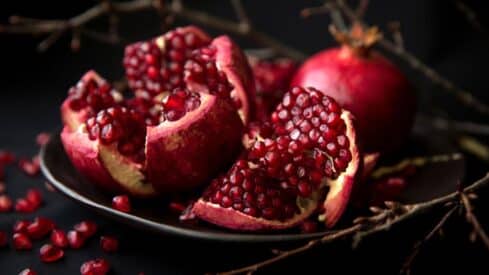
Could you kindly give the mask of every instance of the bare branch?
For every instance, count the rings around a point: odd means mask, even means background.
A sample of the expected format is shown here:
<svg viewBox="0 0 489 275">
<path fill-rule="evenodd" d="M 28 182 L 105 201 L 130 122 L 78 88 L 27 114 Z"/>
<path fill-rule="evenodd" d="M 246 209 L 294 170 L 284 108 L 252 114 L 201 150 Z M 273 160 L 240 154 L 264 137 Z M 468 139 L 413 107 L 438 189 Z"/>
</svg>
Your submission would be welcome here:
<svg viewBox="0 0 489 275">
<path fill-rule="evenodd" d="M 473 212 L 473 208 L 469 198 L 464 192 L 460 192 L 460 198 L 464 207 L 466 215 L 466 219 L 468 223 L 470 223 L 473 227 L 473 231 L 480 239 L 487 249 L 489 249 L 489 238 L 487 234 L 481 225 L 477 218 Z"/>
<path fill-rule="evenodd" d="M 486 145 L 482 143 L 475 138 L 467 135 L 463 135 L 459 137 L 458 138 L 458 143 L 461 148 L 462 149 L 467 152 L 486 162 L 489 162 L 489 147 Z"/>
<path fill-rule="evenodd" d="M 487 35 L 487 30 L 483 27 L 478 18 L 476 13 L 468 6 L 460 0 L 455 0 L 454 3 L 456 7 L 464 16 L 468 22 L 475 30 L 479 32 Z"/>
<path fill-rule="evenodd" d="M 404 42 L 401 31 L 401 26 L 399 21 L 393 21 L 395 22 L 390 22 L 388 23 L 388 27 L 391 33 L 392 33 L 393 39 L 397 47 L 404 49 Z"/>
<path fill-rule="evenodd" d="M 356 17 L 360 19 L 362 19 L 366 13 L 369 4 L 369 0 L 360 0 L 355 11 Z"/>
<path fill-rule="evenodd" d="M 482 135 L 489 136 L 489 125 L 476 123 L 469 121 L 455 121 L 440 117 L 434 117 L 426 115 L 418 115 L 418 118 L 427 122 L 436 129 L 441 130 L 453 131 L 467 133 L 467 134 Z"/>
<path fill-rule="evenodd" d="M 249 28 L 251 27 L 251 23 L 241 0 L 232 0 L 231 2 L 236 14 L 238 19 L 240 23 L 245 28 Z"/>
</svg>

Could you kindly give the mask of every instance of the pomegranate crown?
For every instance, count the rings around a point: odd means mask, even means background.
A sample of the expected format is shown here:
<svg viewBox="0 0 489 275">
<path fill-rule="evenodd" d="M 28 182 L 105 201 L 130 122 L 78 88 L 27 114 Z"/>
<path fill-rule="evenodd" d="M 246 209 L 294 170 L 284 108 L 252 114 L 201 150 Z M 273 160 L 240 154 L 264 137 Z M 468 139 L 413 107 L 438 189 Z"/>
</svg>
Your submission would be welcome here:
<svg viewBox="0 0 489 275">
<path fill-rule="evenodd" d="M 332 25 L 329 26 L 329 31 L 333 36 L 340 44 L 348 46 L 357 52 L 364 54 L 367 53 L 370 48 L 384 36 L 380 31 L 377 26 L 375 26 L 368 28 L 363 27 L 360 23 L 353 23 L 352 27 L 348 30 L 339 30 L 336 26 Z"/>
</svg>

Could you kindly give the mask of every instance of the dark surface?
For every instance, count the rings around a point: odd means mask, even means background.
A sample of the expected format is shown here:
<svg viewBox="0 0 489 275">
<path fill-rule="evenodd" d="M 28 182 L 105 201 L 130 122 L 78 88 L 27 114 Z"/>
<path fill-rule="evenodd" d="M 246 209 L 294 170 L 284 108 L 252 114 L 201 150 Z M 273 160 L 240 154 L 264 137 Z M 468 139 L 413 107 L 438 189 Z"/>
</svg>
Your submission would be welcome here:
<svg viewBox="0 0 489 275">
<path fill-rule="evenodd" d="M 67 229 L 82 219 L 93 219 L 99 223 L 102 232 L 121 236 L 121 250 L 115 255 L 106 255 L 100 250 L 96 239 L 90 241 L 85 248 L 76 251 L 68 250 L 64 260 L 54 264 L 41 264 L 37 252 L 43 242 L 37 242 L 32 252 L 17 252 L 10 249 L 0 249 L 0 274 L 16 274 L 25 267 L 32 266 L 41 274 L 79 274 L 79 267 L 83 261 L 103 255 L 113 264 L 113 274 L 136 274 L 140 271 L 150 274 L 201 274 L 207 271 L 217 271 L 239 266 L 270 256 L 269 248 L 236 243 L 227 245 L 157 235 L 135 230 L 97 215 L 60 195 L 44 191 L 47 204 L 33 215 L 0 214 L 0 230 L 9 230 L 15 220 L 43 215 L 55 220 L 61 228 Z M 37 150 L 33 139 L 38 132 L 55 130 L 60 126 L 58 108 L 68 89 L 88 68 L 94 68 L 109 79 L 117 79 L 122 75 L 121 58 L 123 48 L 104 45 L 87 39 L 82 40 L 82 50 L 78 53 L 69 52 L 69 36 L 65 36 L 45 54 L 36 54 L 35 47 L 40 40 L 28 37 L 0 35 L 1 84 L 0 99 L 0 147 L 15 151 L 18 156 L 32 156 Z M 486 102 L 489 98 L 487 75 L 489 56 L 488 35 L 474 31 L 454 7 L 452 1 L 373 1 L 366 19 L 383 27 L 389 20 L 401 20 L 407 48 L 459 85 L 472 91 Z M 422 237 L 442 214 L 433 212 L 433 216 L 412 220 L 402 227 L 395 227 L 388 233 L 369 239 L 353 253 L 346 242 L 320 248 L 264 270 L 264 274 L 306 274 L 338 274 L 334 270 L 374 273 L 397 274 L 401 263 L 415 240 Z M 256 27 L 309 54 L 333 44 L 326 30 L 329 22 L 324 15 L 303 21 L 297 15 L 300 8 L 320 2 L 316 1 L 282 1 L 276 6 L 277 1 L 254 1 L 246 1 Z M 488 251 L 479 243 L 472 244 L 467 240 L 471 229 L 462 222 L 463 217 L 456 217 L 448 223 L 442 239 L 437 238 L 428 244 L 420 254 L 414 266 L 413 274 L 442 274 L 448 271 L 466 274 L 487 274 Z M 11 14 L 48 18 L 65 17 L 75 14 L 90 6 L 93 1 L 16 1 L 8 8 L 4 1 L 0 10 L 2 23 Z M 443 91 L 400 63 L 418 88 L 422 111 L 440 106 L 450 108 L 450 115 L 457 119 L 475 119 L 487 123 L 487 118 L 474 118 L 473 114 L 448 97 L 442 97 Z M 132 41 L 149 37 L 158 33 L 156 16 L 132 15 L 122 21 L 123 36 Z M 14 198 L 22 196 L 27 188 L 35 186 L 43 188 L 43 179 L 28 179 L 14 168 L 9 168 L 7 182 L 8 194 Z M 216 14 L 229 14 L 229 7 L 221 1 L 199 1 L 199 5 Z M 482 223 L 488 228 L 487 209 L 487 196 L 483 196 L 476 206 Z M 473 6 L 487 28 L 488 9 L 479 1 L 467 1 Z M 466 181 L 479 177 L 486 168 L 470 164 Z M 245 41 L 239 40 L 246 47 L 254 46 Z M 102 19 L 94 25 L 106 23 Z"/>
</svg>

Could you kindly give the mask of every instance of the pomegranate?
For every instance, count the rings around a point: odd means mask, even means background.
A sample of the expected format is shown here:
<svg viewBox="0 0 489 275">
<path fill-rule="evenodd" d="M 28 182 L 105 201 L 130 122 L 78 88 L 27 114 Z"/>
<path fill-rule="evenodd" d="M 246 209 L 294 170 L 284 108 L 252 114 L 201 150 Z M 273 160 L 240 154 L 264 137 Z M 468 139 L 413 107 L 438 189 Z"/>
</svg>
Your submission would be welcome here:
<svg viewBox="0 0 489 275">
<path fill-rule="evenodd" d="M 103 79 L 92 71 L 88 72 L 75 87 L 71 88 L 68 97 L 60 108 L 65 126 L 61 135 L 65 150 L 76 168 L 87 177 L 112 193 L 127 193 L 135 196 L 146 197 L 155 195 L 159 192 L 187 190 L 203 184 L 229 163 L 237 154 L 240 148 L 239 142 L 243 127 L 251 117 L 252 105 L 249 99 L 255 92 L 248 63 L 239 49 L 229 38 L 224 36 L 212 39 L 194 26 L 176 29 L 156 38 L 127 46 L 123 62 L 130 87 L 134 90 L 135 98 L 125 100 Z"/>
<path fill-rule="evenodd" d="M 257 230 L 280 229 L 291 227 L 302 222 L 315 211 L 323 193 L 329 188 L 326 198 L 321 202 L 324 212 L 320 217 L 328 227 L 333 226 L 338 220 L 346 207 L 354 181 L 358 173 L 360 155 L 357 144 L 352 115 L 347 111 L 341 109 L 333 99 L 312 88 L 306 89 L 296 87 L 287 92 L 271 116 L 271 122 L 256 127 L 252 125 L 243 144 L 248 148 L 245 159 L 240 159 L 226 174 L 215 179 L 206 190 L 201 198 L 194 204 L 193 211 L 199 218 L 224 227 L 240 230 Z"/>
<path fill-rule="evenodd" d="M 294 76 L 291 82 L 292 86 L 314 87 L 337 100 L 342 107 L 352 112 L 357 119 L 357 125 L 358 133 L 362 140 L 366 152 L 373 152 L 388 153 L 396 150 L 405 142 L 410 132 L 414 117 L 416 100 L 413 88 L 400 70 L 384 56 L 371 48 L 380 35 L 374 28 L 364 32 L 360 26 L 356 26 L 348 33 L 332 32 L 343 46 L 324 50 L 307 59 Z"/>
</svg>

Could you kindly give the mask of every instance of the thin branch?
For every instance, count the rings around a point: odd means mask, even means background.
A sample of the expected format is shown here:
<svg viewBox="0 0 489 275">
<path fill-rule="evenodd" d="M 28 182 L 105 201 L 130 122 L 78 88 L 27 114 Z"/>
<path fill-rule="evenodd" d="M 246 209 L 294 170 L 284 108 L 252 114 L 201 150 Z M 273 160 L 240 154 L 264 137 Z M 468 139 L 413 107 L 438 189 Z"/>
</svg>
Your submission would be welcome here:
<svg viewBox="0 0 489 275">
<path fill-rule="evenodd" d="M 467 21 L 475 30 L 479 32 L 487 35 L 487 31 L 482 25 L 479 20 L 477 15 L 473 9 L 472 9 L 462 1 L 461 0 L 458 0 L 454 1 L 455 6 L 464 16 Z"/>
<path fill-rule="evenodd" d="M 461 132 L 469 134 L 489 136 L 489 124 L 481 124 L 469 121 L 457 121 L 451 120 L 441 117 L 434 117 L 426 115 L 418 115 L 419 119 L 426 121 L 433 127 L 438 130 L 443 130 L 450 131 Z"/>
<path fill-rule="evenodd" d="M 471 136 L 465 135 L 461 135 L 463 136 L 458 137 L 457 141 L 460 147 L 465 151 L 469 153 L 486 162 L 489 162 L 489 147 L 481 142 L 475 138 Z"/>
<path fill-rule="evenodd" d="M 243 28 L 250 28 L 251 26 L 251 22 L 248 16 L 241 0 L 232 0 L 231 3 L 234 9 L 238 19 Z"/>
<path fill-rule="evenodd" d="M 467 91 L 458 87 L 451 81 L 441 75 L 426 64 L 419 60 L 416 56 L 397 46 L 392 42 L 384 38 L 383 38 L 378 41 L 378 45 L 384 49 L 396 55 L 410 65 L 413 69 L 417 70 L 423 74 L 434 83 L 443 87 L 445 91 L 452 95 L 462 103 L 467 106 L 472 108 L 482 114 L 489 115 L 489 106 L 480 101 Z M 337 7 L 346 15 L 351 22 L 355 22 L 360 24 L 365 28 L 369 27 L 366 23 L 356 16 L 355 12 L 346 4 L 344 0 L 336 0 Z"/>
<path fill-rule="evenodd" d="M 400 274 L 410 274 L 412 264 L 417 256 L 421 250 L 422 246 L 429 242 L 435 235 L 435 234 L 440 232 L 445 224 L 449 219 L 456 211 L 459 207 L 457 204 L 448 211 L 445 214 L 429 233 L 421 240 L 415 243 L 411 253 L 405 260 L 401 269 Z"/>
<path fill-rule="evenodd" d="M 356 17 L 360 19 L 362 19 L 366 13 L 369 4 L 369 0 L 360 0 L 355 11 Z"/>
<path fill-rule="evenodd" d="M 298 254 L 302 253 L 311 249 L 321 244 L 327 243 L 333 240 L 351 235 L 362 228 L 362 225 L 357 224 L 348 228 L 334 233 L 328 234 L 318 239 L 310 241 L 304 245 L 297 248 L 291 250 L 281 251 L 273 257 L 263 261 L 256 263 L 252 265 L 237 269 L 225 272 L 220 272 L 215 274 L 222 275 L 251 274 L 255 272 L 259 269 L 268 266 L 277 262 Z"/>
<path fill-rule="evenodd" d="M 395 22 L 390 22 L 388 23 L 388 27 L 390 31 L 392 34 L 393 39 L 397 47 L 404 49 L 404 41 L 402 35 L 400 22 L 398 21 L 393 21 Z"/>
<path fill-rule="evenodd" d="M 485 231 L 480 224 L 480 223 L 477 218 L 473 212 L 473 208 L 469 197 L 463 192 L 461 192 L 460 195 L 461 202 L 462 202 L 465 210 L 467 222 L 471 224 L 473 227 L 474 232 L 480 239 L 487 249 L 489 249 L 489 238 Z"/>
<path fill-rule="evenodd" d="M 45 39 L 37 46 L 37 50 L 40 52 L 43 52 L 50 48 L 62 35 L 67 29 L 65 28 L 66 29 L 61 29 L 54 31 L 49 35 L 48 35 L 46 39 Z"/>
<path fill-rule="evenodd" d="M 180 1 L 173 1 L 171 5 L 165 6 L 165 13 L 172 16 L 179 17 L 191 22 L 207 26 L 247 38 L 263 46 L 271 48 L 278 54 L 290 57 L 297 60 L 302 60 L 307 56 L 301 52 L 286 45 L 264 33 L 260 32 L 253 28 L 242 6 L 239 1 L 234 1 L 241 21 L 237 22 L 217 17 L 204 12 L 185 8 Z M 80 14 L 71 18 L 64 20 L 50 20 L 26 21 L 21 24 L 0 25 L 0 32 L 9 33 L 36 34 L 44 34 L 48 35 L 54 32 L 67 29 L 82 28 L 85 24 L 102 16 L 107 14 L 130 13 L 146 10 L 157 10 L 158 4 L 155 0 L 133 0 L 125 2 L 116 2 L 104 1 L 92 7 Z"/>
</svg>

